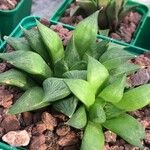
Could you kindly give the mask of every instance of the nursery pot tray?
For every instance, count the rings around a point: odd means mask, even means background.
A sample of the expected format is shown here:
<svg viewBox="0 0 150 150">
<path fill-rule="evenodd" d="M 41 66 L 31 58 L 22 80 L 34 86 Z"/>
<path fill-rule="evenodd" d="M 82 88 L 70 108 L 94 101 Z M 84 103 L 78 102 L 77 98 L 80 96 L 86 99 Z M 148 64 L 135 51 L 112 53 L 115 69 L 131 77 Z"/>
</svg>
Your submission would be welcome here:
<svg viewBox="0 0 150 150">
<path fill-rule="evenodd" d="M 20 0 L 16 7 L 14 9 L 10 10 L 0 10 L 0 30 L 1 38 L 5 35 L 9 35 L 12 31 L 18 24 L 21 20 L 23 18 L 29 15 L 30 15 L 32 3 L 32 0 Z"/>
<path fill-rule="evenodd" d="M 21 26 L 26 29 L 30 29 L 36 26 L 36 19 L 39 19 L 39 17 L 34 16 L 30 16 L 25 18 L 18 24 L 18 25 L 10 35 L 12 37 L 21 37 L 22 35 L 23 34 L 20 26 Z M 130 52 L 135 54 L 138 55 L 147 51 L 148 50 L 146 50 L 136 47 L 129 45 L 128 46 L 126 49 L 126 50 L 130 51 Z M 8 145 L 4 143 L 0 142 L 0 149 L 5 150 L 20 150 L 23 148 L 15 148 Z M 6 46 L 6 42 L 3 42 L 3 43 L 0 48 L 1 52 L 3 52 Z M 101 39 L 103 38 L 99 37 L 97 38 Z M 69 28 L 72 29 L 74 28 Z"/>
<path fill-rule="evenodd" d="M 137 25 L 136 31 L 135 31 L 131 41 L 129 44 L 133 45 L 134 46 L 136 46 L 138 35 L 140 34 L 141 30 L 143 27 L 146 21 L 149 10 L 150 9 L 146 6 L 142 4 L 136 2 L 130 1 L 128 1 L 127 5 L 130 6 L 138 4 L 140 6 L 136 8 L 136 10 L 137 12 L 142 15 L 142 17 L 140 21 L 138 27 Z M 71 4 L 75 0 L 64 0 L 64 2 L 62 4 L 54 14 L 51 18 L 51 21 L 54 23 L 58 23 L 58 22 L 64 25 L 69 29 L 74 29 L 75 27 L 68 24 L 61 23 L 60 21 L 59 21 L 61 17 L 63 17 L 64 14 L 66 10 Z M 103 39 L 109 40 L 115 43 L 123 45 L 128 46 L 128 43 L 123 42 L 123 41 L 116 40 L 109 37 L 98 34 L 100 35 L 97 36 Z"/>
</svg>

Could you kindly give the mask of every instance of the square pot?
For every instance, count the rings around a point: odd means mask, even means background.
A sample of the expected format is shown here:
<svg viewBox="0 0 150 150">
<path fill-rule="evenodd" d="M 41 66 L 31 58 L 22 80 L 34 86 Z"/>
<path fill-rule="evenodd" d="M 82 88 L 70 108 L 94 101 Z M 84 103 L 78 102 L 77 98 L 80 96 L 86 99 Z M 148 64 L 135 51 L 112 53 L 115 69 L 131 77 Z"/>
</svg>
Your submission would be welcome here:
<svg viewBox="0 0 150 150">
<path fill-rule="evenodd" d="M 138 5 L 139 5 L 137 9 L 136 10 L 138 13 L 142 15 L 142 17 L 140 21 L 138 26 L 137 27 L 135 32 L 130 43 L 125 43 L 125 42 L 113 39 L 109 37 L 108 37 L 98 34 L 98 37 L 103 38 L 101 39 L 109 40 L 113 42 L 121 45 L 128 46 L 130 44 L 133 46 L 136 46 L 137 36 L 143 27 L 147 18 L 147 16 L 149 12 L 149 8 L 145 5 L 129 0 L 128 0 L 127 5 L 127 6 Z M 75 27 L 68 24 L 61 23 L 60 21 L 59 21 L 61 17 L 63 17 L 64 14 L 66 10 L 71 4 L 75 0 L 64 0 L 64 2 L 62 4 L 54 14 L 51 18 L 51 22 L 56 23 L 60 23 L 64 25 L 69 29 L 74 29 Z"/>
<path fill-rule="evenodd" d="M 0 30 L 1 38 L 5 35 L 9 35 L 12 31 L 17 25 L 21 20 L 23 18 L 29 15 L 30 15 L 32 3 L 32 0 L 20 0 L 16 7 L 14 9 L 10 10 L 0 10 Z"/>
<path fill-rule="evenodd" d="M 23 32 L 21 31 L 21 27 L 19 26 L 21 26 L 26 29 L 30 29 L 36 26 L 36 20 L 34 19 L 39 19 L 39 17 L 34 16 L 30 16 L 25 18 L 18 24 L 18 25 L 10 35 L 10 36 L 14 37 L 18 37 L 22 36 Z M 137 55 L 141 54 L 147 51 L 148 50 L 143 49 L 133 46 L 127 45 L 129 46 L 124 49 L 136 55 Z M 12 147 L 2 142 L 0 142 L 0 149 L 5 150 L 27 150 L 23 148 L 18 148 Z M 5 46 L 6 46 L 6 42 L 4 41 L 2 45 L 0 47 L 0 52 L 4 52 Z M 57 23 L 53 23 L 52 22 L 50 23 L 55 24 Z M 99 37 L 97 37 L 100 39 L 103 39 Z M 71 28 L 70 29 L 71 31 Z"/>
</svg>

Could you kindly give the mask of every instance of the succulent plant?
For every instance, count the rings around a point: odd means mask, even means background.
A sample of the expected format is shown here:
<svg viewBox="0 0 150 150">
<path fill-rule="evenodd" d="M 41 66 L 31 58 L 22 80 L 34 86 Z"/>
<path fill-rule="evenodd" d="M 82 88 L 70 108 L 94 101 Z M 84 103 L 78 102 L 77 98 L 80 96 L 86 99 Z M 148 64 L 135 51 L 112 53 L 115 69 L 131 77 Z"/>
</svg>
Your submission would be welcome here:
<svg viewBox="0 0 150 150">
<path fill-rule="evenodd" d="M 33 29 L 29 30 L 22 29 L 26 37 L 17 39 L 10 37 L 5 38 L 8 43 L 13 46 L 16 51 L 9 53 L 1 53 L 0 58 L 15 66 L 10 70 L 0 74 L 0 84 L 16 86 L 25 91 L 23 95 L 18 99 L 8 111 L 9 114 L 16 114 L 28 111 L 36 110 L 51 105 L 56 109 L 70 118 L 66 123 L 71 126 L 78 129 L 83 129 L 84 133 L 80 150 L 103 150 L 104 140 L 103 128 L 106 128 L 114 132 L 131 144 L 142 148 L 141 140 L 146 136 L 143 128 L 138 121 L 128 114 L 126 112 L 134 111 L 143 107 L 150 103 L 150 84 L 143 85 L 133 89 L 127 88 L 126 77 L 127 75 L 139 69 L 139 67 L 133 64 L 128 63 L 128 60 L 136 56 L 124 50 L 124 47 L 118 45 L 112 44 L 107 41 L 97 41 L 98 22 L 97 20 L 99 12 L 95 12 L 77 25 L 76 29 L 73 32 L 72 38 L 64 50 L 63 43 L 57 34 L 49 28 L 37 21 L 37 30 Z M 21 42 L 17 42 L 18 39 Z"/>
<path fill-rule="evenodd" d="M 99 27 L 101 30 L 110 29 L 111 31 L 115 31 L 119 23 L 122 19 L 129 11 L 134 10 L 137 6 L 138 5 L 130 6 L 126 6 L 127 0 L 85 0 L 76 0 L 77 6 L 77 7 L 80 6 L 80 8 L 84 9 L 84 10 L 86 13 L 88 15 L 98 10 L 100 10 L 98 20 Z"/>
</svg>

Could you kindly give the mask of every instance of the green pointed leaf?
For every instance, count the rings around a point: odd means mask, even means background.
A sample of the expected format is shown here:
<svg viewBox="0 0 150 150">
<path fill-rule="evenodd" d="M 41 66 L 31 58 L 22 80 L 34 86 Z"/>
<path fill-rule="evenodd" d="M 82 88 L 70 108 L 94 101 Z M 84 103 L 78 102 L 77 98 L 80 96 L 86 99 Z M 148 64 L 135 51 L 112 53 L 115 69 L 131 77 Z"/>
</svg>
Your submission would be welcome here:
<svg viewBox="0 0 150 150">
<path fill-rule="evenodd" d="M 23 29 L 24 34 L 29 43 L 33 50 L 39 54 L 46 62 L 49 62 L 50 61 L 50 57 L 49 56 L 46 48 L 44 44 L 40 35 L 39 31 L 33 28 L 34 29 L 29 30 Z"/>
<path fill-rule="evenodd" d="M 86 54 L 87 54 L 95 58 L 95 59 L 99 59 L 102 54 L 107 50 L 109 43 L 108 41 L 103 41 L 96 43 L 93 45 L 91 50 L 86 52 Z"/>
<path fill-rule="evenodd" d="M 132 54 L 125 50 L 124 51 L 124 46 L 119 46 L 115 44 L 111 44 L 106 52 L 100 57 L 99 61 L 109 70 L 119 67 L 122 63 L 123 64 L 132 58 L 133 58 L 136 56 Z"/>
<path fill-rule="evenodd" d="M 127 62 L 127 63 L 122 64 L 118 67 L 114 69 L 111 70 L 110 73 L 112 76 L 118 76 L 122 74 L 127 74 L 128 75 L 133 73 L 140 69 L 140 66 L 133 64 Z"/>
<path fill-rule="evenodd" d="M 65 72 L 69 71 L 68 64 L 63 60 L 65 59 L 63 59 L 59 60 L 59 61 L 55 63 L 54 68 L 54 75 L 57 77 L 62 77 L 62 76 Z"/>
<path fill-rule="evenodd" d="M 87 63 L 84 61 L 80 61 L 76 63 L 69 69 L 72 70 L 86 70 L 87 68 Z"/>
<path fill-rule="evenodd" d="M 87 78 L 87 71 L 83 70 L 71 70 L 73 71 L 69 71 L 63 74 L 63 77 L 70 79 L 81 79 L 86 80 Z"/>
<path fill-rule="evenodd" d="M 107 20 L 108 18 L 110 28 L 114 31 L 115 30 L 116 30 L 118 23 L 119 19 L 118 21 L 118 16 L 120 9 L 121 8 L 118 8 L 116 4 L 116 0 L 112 0 L 110 1 L 109 2 L 109 6 L 108 4 L 106 12 L 107 14 Z"/>
<path fill-rule="evenodd" d="M 0 73 L 0 84 L 5 85 L 10 85 L 18 87 L 24 90 L 27 90 L 32 87 L 36 85 L 36 83 L 26 74 L 19 71 L 15 69 L 10 69 L 12 70 L 9 70 L 3 73 Z"/>
<path fill-rule="evenodd" d="M 78 103 L 78 99 L 75 97 L 72 97 L 64 99 L 58 101 L 53 104 L 53 108 L 59 112 L 60 112 L 69 117 L 70 118 L 71 118 L 75 111 Z"/>
<path fill-rule="evenodd" d="M 35 110 L 45 107 L 51 104 L 43 102 L 43 97 L 44 93 L 42 89 L 43 88 L 38 87 L 34 87 L 30 89 L 25 92 L 16 102 L 8 111 L 9 114 L 18 114 L 24 112 Z"/>
<path fill-rule="evenodd" d="M 83 137 L 81 147 L 80 149 L 83 150 L 103 150 L 104 146 L 104 135 L 102 129 L 102 128 L 99 124 L 91 123 L 93 122 L 88 122 L 88 126 L 87 124 Z"/>
<path fill-rule="evenodd" d="M 34 75 L 40 79 L 44 79 L 49 77 L 52 76 L 52 72 L 50 68 L 45 62 L 39 54 L 29 51 L 13 51 L 15 52 L 7 53 L 2 53 L 0 54 L 0 58 L 7 61 L 11 64 L 17 68 L 22 70 L 32 75 Z"/>
<path fill-rule="evenodd" d="M 106 120 L 106 116 L 103 108 L 103 104 L 99 101 L 96 101 L 90 108 L 89 113 L 89 117 L 90 121 L 97 123 L 104 123 Z"/>
<path fill-rule="evenodd" d="M 125 111 L 118 108 L 112 104 L 110 103 L 106 103 L 104 107 L 104 110 L 106 115 L 106 119 L 110 119 L 118 116 L 124 113 Z"/>
<path fill-rule="evenodd" d="M 62 99 L 66 97 L 71 93 L 68 87 L 64 82 L 63 79 L 57 78 L 50 78 L 46 79 L 43 83 L 43 87 L 45 94 L 44 101 L 52 102 Z"/>
<path fill-rule="evenodd" d="M 100 87 L 105 81 L 108 77 L 109 75 L 108 71 L 100 62 L 93 58 L 89 56 L 88 58 L 88 62 L 87 75 L 87 81 L 90 83 L 94 90 L 95 94 L 97 93 Z"/>
<path fill-rule="evenodd" d="M 15 49 L 13 50 L 19 51 L 17 50 L 31 51 L 32 51 L 32 50 L 28 42 L 24 37 L 22 38 L 18 38 L 12 37 L 4 36 L 4 40 L 11 46 Z"/>
<path fill-rule="evenodd" d="M 126 85 L 126 75 L 125 75 L 118 77 L 116 80 L 105 88 L 104 87 L 103 91 L 97 96 L 100 97 L 106 101 L 114 103 L 118 103 L 122 98 L 123 97 L 124 89 Z"/>
<path fill-rule="evenodd" d="M 86 14 L 90 15 L 91 14 L 97 10 L 96 2 L 93 1 L 95 0 L 85 0 L 87 1 L 83 0 L 76 0 L 77 5 L 78 5 L 83 9 L 85 10 Z"/>
<path fill-rule="evenodd" d="M 120 65 L 125 63 L 133 57 L 128 56 L 130 57 L 119 57 L 111 59 L 108 60 L 102 63 L 108 70 L 114 69 L 119 67 Z"/>
<path fill-rule="evenodd" d="M 60 60 L 64 57 L 64 50 L 62 41 L 57 33 L 52 30 L 38 21 L 37 22 L 37 26 L 42 37 L 43 41 L 45 44 L 47 48 L 48 52 L 52 59 L 53 63 L 54 64 Z"/>
<path fill-rule="evenodd" d="M 70 68 L 80 61 L 80 57 L 78 53 L 74 43 L 74 39 L 72 38 L 68 44 L 65 51 L 65 58 L 64 59 L 68 66 Z"/>
<path fill-rule="evenodd" d="M 94 91 L 93 90 L 89 83 L 83 80 L 79 79 L 66 79 L 64 80 L 65 82 L 68 86 L 72 93 L 82 102 L 88 107 L 89 107 L 94 103 L 95 99 Z"/>
<path fill-rule="evenodd" d="M 132 54 L 125 50 L 124 49 L 125 47 L 124 46 L 120 46 L 119 44 L 119 46 L 115 44 L 110 44 L 110 46 L 109 46 L 107 51 L 100 57 L 99 61 L 102 63 L 107 62 L 105 61 L 120 57 L 127 57 L 132 58 L 136 56 Z"/>
<path fill-rule="evenodd" d="M 142 108 L 147 105 L 150 104 L 150 84 L 147 84 L 143 85 L 139 87 L 132 89 L 124 93 L 122 100 L 118 103 L 117 103 L 114 105 L 121 109 L 128 111 L 134 111 L 138 109 Z"/>
<path fill-rule="evenodd" d="M 108 120 L 103 124 L 105 128 L 106 128 L 117 134 L 125 140 L 131 144 L 135 146 L 142 147 L 141 140 L 143 140 L 145 137 L 145 133 L 144 129 L 140 123 L 134 118 L 129 115 L 125 114 L 123 114 L 118 117 Z"/>
<path fill-rule="evenodd" d="M 98 31 L 98 25 L 97 21 L 98 15 L 98 11 L 96 12 L 82 21 L 77 25 L 75 30 L 73 34 L 74 42 L 77 50 L 81 58 L 82 58 L 86 51 L 87 51 L 92 47 L 90 46 L 96 42 L 96 38 Z"/>
<path fill-rule="evenodd" d="M 68 121 L 67 123 L 68 125 L 78 129 L 81 129 L 85 127 L 87 122 L 87 120 L 86 111 L 84 106 L 80 106 L 79 108 L 72 116 Z"/>
</svg>

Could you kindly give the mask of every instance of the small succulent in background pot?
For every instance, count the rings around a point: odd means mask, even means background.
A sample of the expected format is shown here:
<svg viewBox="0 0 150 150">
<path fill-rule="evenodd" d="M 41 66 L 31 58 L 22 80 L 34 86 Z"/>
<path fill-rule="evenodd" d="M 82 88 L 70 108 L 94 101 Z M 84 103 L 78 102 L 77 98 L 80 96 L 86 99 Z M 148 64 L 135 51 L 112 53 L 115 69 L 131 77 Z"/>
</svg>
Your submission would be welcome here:
<svg viewBox="0 0 150 150">
<path fill-rule="evenodd" d="M 72 38 L 65 48 L 57 33 L 37 21 L 37 30 L 33 29 L 28 31 L 23 29 L 26 38 L 21 42 L 22 48 L 12 52 L 0 54 L 0 58 L 14 66 L 15 68 L 0 74 L 0 83 L 6 85 L 17 86 L 26 92 L 18 99 L 8 111 L 9 114 L 18 114 L 24 112 L 36 110 L 51 105 L 56 109 L 70 118 L 66 123 L 71 126 L 78 129 L 83 129 L 84 133 L 80 150 L 103 150 L 104 144 L 104 139 L 103 128 L 106 128 L 114 132 L 131 144 L 135 146 L 142 147 L 141 140 L 145 139 L 145 133 L 143 128 L 138 121 L 125 112 L 135 111 L 149 104 L 150 84 L 146 84 L 133 89 L 127 88 L 126 76 L 138 70 L 139 66 L 129 63 L 128 60 L 136 57 L 123 49 L 125 48 L 118 45 L 112 44 L 107 41 L 97 41 L 96 37 L 98 30 L 98 19 L 99 12 L 97 12 L 88 17 L 77 25 L 76 29 L 73 32 Z M 6 40 L 10 45 L 14 42 L 7 37 Z M 39 39 L 43 39 L 41 43 L 39 43 Z"/>
<path fill-rule="evenodd" d="M 77 5 L 78 5 L 83 9 L 84 9 L 87 14 L 90 14 L 98 10 L 100 10 L 98 20 L 99 27 L 101 30 L 110 29 L 112 31 L 116 31 L 117 28 L 123 17 L 125 16 L 131 11 L 135 10 L 135 8 L 139 5 L 134 6 L 130 6 L 130 7 L 126 5 L 127 1 L 128 0 L 90 0 L 86 1 L 82 0 L 76 0 Z"/>
</svg>

